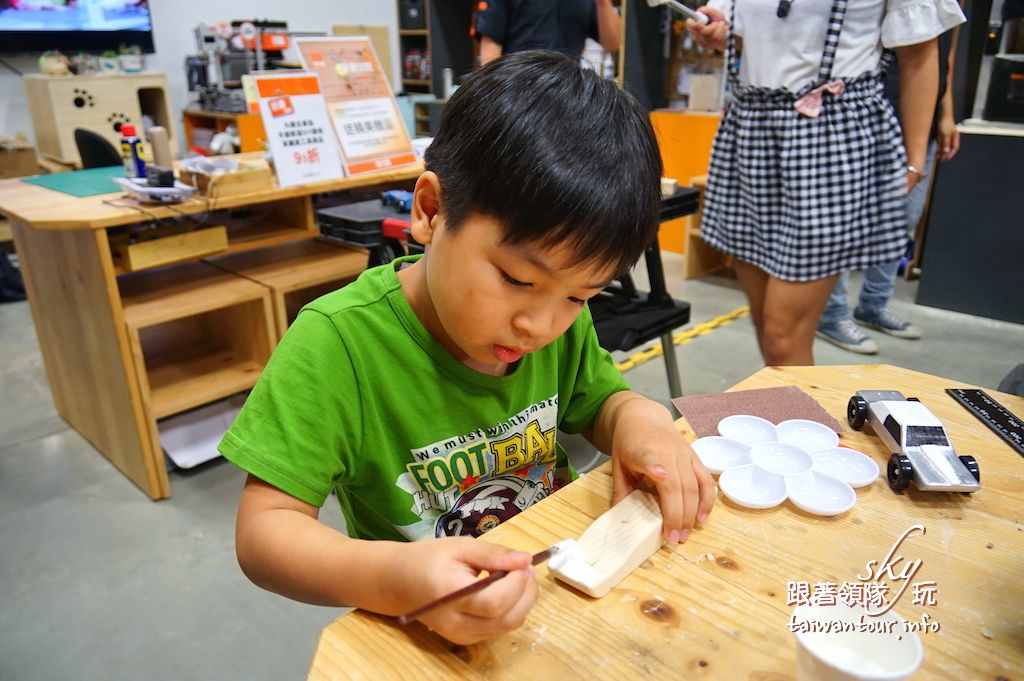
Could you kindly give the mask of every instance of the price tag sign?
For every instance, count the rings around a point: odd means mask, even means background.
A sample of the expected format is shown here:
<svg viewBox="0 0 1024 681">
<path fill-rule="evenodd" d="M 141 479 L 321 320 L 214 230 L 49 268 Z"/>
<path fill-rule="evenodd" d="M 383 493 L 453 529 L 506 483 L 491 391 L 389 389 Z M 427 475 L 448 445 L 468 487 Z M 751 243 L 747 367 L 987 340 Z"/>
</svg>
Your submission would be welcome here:
<svg viewBox="0 0 1024 681">
<path fill-rule="evenodd" d="M 304 67 L 319 77 L 332 123 L 341 146 L 346 173 L 352 175 L 413 163 L 417 160 L 390 87 L 369 38 L 362 36 L 337 36 L 326 38 L 298 38 L 295 42 Z"/>
<path fill-rule="evenodd" d="M 284 187 L 344 177 L 341 159 L 317 76 L 307 73 L 284 75 L 254 75 L 253 82 L 279 185 Z"/>
</svg>

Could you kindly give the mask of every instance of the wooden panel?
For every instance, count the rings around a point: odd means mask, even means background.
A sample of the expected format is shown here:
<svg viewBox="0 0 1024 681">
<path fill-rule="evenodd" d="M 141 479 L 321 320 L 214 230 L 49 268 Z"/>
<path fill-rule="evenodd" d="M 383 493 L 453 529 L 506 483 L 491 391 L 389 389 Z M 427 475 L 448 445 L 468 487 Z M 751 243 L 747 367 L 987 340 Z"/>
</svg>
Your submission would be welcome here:
<svg viewBox="0 0 1024 681">
<path fill-rule="evenodd" d="M 151 449 L 152 435 L 145 419 L 117 290 L 109 283 L 115 281 L 106 233 L 77 231 L 47 232 L 30 229 L 14 220 L 14 234 L 37 333 L 58 412 L 120 470 L 152 498 L 169 497 L 170 491 L 161 451 Z"/>
<path fill-rule="evenodd" d="M 795 641 L 787 626 L 793 608 L 786 602 L 789 581 L 854 583 L 869 560 L 882 561 L 902 531 L 921 522 L 928 531 L 903 542 L 898 555 L 922 562 L 913 582 L 935 581 L 938 590 L 936 606 L 915 605 L 909 589 L 894 611 L 917 623 L 926 612 L 942 625 L 940 631 L 921 635 L 926 654 L 919 678 L 949 680 L 1010 678 L 1024 666 L 1024 649 L 1020 645 L 1024 583 L 1019 580 L 1021 532 L 1019 515 L 1024 496 L 1020 456 L 942 391 L 960 383 L 885 365 L 765 368 L 733 389 L 797 385 L 811 395 L 830 413 L 841 418 L 849 395 L 859 389 L 898 389 L 920 398 L 944 423 L 959 451 L 977 454 L 982 470 L 982 490 L 972 495 L 919 492 L 895 494 L 881 480 L 858 490 L 854 509 L 836 518 L 806 514 L 788 502 L 766 511 L 741 508 L 720 497 L 712 514 L 685 544 L 663 547 L 604 598 L 595 600 L 556 584 L 545 566 L 536 568 L 541 593 L 523 628 L 472 647 L 452 645 L 420 625 L 398 628 L 391 619 L 355 611 L 325 628 L 308 678 L 320 681 L 364 676 L 376 678 L 599 679 L 651 678 L 790 679 L 795 671 Z M 483 539 L 532 553 L 581 533 L 609 507 L 612 485 L 610 464 L 606 464 L 486 534 Z M 843 441 L 883 464 L 888 455 L 880 440 L 870 433 L 850 432 Z M 1024 398 L 988 391 L 1013 412 L 1024 413 Z M 689 441 L 695 436 L 682 419 L 676 425 Z"/>
<path fill-rule="evenodd" d="M 118 240 L 111 237 L 111 247 L 119 267 L 128 272 L 133 272 L 201 257 L 226 249 L 228 245 L 227 232 L 223 226 L 215 226 L 188 232 L 170 233 L 154 232 L 154 238 L 129 243 L 125 234 L 125 240 Z"/>
</svg>

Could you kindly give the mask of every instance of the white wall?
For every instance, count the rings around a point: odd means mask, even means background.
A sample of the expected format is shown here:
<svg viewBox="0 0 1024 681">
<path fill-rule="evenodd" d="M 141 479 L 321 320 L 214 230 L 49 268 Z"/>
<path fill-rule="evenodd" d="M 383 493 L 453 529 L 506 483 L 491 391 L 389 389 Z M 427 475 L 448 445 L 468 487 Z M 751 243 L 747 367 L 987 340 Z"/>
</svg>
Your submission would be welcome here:
<svg viewBox="0 0 1024 681">
<path fill-rule="evenodd" d="M 399 74 L 397 22 L 397 0 L 231 0 L 150 0 L 154 31 L 155 54 L 147 56 L 147 70 L 162 72 L 167 76 L 175 116 L 191 101 L 191 94 L 187 90 L 184 68 L 185 56 L 195 52 L 194 27 L 200 23 L 213 23 L 223 20 L 265 19 L 286 21 L 291 30 L 330 32 L 332 24 L 374 24 L 388 26 L 395 83 Z M 20 76 L 0 65 L 0 133 L 12 135 L 21 131 L 34 141 L 34 133 Z M 35 57 L 13 57 L 4 60 L 24 73 L 38 72 Z M 179 119 L 178 124 L 178 139 L 182 136 Z"/>
</svg>

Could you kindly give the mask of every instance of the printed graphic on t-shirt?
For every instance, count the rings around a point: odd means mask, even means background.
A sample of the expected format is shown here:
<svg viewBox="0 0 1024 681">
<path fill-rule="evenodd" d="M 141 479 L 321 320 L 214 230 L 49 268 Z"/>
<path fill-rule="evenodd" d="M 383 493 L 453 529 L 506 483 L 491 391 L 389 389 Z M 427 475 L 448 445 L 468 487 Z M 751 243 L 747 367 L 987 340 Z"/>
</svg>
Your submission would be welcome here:
<svg viewBox="0 0 1024 681">
<path fill-rule="evenodd" d="M 555 488 L 555 467 L 557 456 L 555 440 L 558 400 L 556 395 L 532 405 L 500 423 L 448 438 L 411 451 L 412 461 L 396 481 L 396 486 L 412 495 L 412 512 L 422 520 L 413 526 L 397 528 L 407 536 L 422 537 L 432 531 L 436 537 L 465 535 L 478 536 L 549 495 Z"/>
</svg>

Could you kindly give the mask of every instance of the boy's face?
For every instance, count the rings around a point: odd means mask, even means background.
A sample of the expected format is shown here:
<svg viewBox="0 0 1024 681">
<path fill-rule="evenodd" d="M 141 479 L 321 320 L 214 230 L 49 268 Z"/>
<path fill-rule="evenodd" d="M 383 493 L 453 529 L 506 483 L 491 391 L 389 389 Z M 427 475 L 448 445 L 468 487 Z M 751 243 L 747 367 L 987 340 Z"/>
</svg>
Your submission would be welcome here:
<svg viewBox="0 0 1024 681">
<path fill-rule="evenodd" d="M 495 219 L 482 215 L 472 215 L 454 232 L 448 230 L 440 213 L 413 221 L 414 236 L 429 247 L 421 261 L 399 273 L 404 292 L 417 316 L 431 334 L 457 359 L 479 371 L 502 376 L 510 365 L 527 353 L 540 349 L 563 334 L 580 313 L 586 300 L 598 293 L 614 277 L 614 266 L 588 264 L 569 267 L 572 253 L 567 247 L 544 248 L 528 245 L 503 245 L 501 227 Z"/>
</svg>

